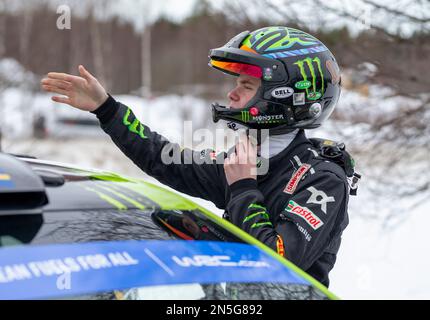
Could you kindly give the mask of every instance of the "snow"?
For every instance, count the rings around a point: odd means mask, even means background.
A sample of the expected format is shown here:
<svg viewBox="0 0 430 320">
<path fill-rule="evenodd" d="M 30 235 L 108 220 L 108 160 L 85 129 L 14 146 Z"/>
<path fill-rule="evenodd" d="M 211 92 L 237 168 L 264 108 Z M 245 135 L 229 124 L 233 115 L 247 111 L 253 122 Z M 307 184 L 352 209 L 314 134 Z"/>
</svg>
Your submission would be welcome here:
<svg viewBox="0 0 430 320">
<path fill-rule="evenodd" d="M 34 83 L 36 82 L 36 77 L 30 72 L 26 70 L 15 60 L 10 58 L 5 58 L 0 60 L 0 78 L 3 83 L 3 79 L 7 79 L 7 81 L 11 84 L 18 86 L 23 84 Z"/>
<path fill-rule="evenodd" d="M 347 119 L 342 122 L 329 121 L 327 125 L 310 134 L 336 140 L 343 137 L 347 145 L 364 149 L 357 155 L 358 169 L 363 175 L 358 197 L 350 197 L 350 224 L 345 232 L 335 268 L 331 273 L 331 290 L 343 299 L 430 299 L 430 278 L 425 275 L 430 266 L 430 243 L 425 239 L 430 223 L 430 198 L 429 193 L 400 198 L 395 191 L 423 181 L 430 181 L 429 151 L 424 149 L 415 156 L 415 161 L 411 162 L 407 159 L 387 169 L 386 165 L 395 150 L 388 145 L 386 153 L 375 156 L 369 146 L 359 146 L 362 139 L 371 139 L 367 123 L 363 122 L 352 126 Z M 159 185 L 154 179 L 148 177 L 118 150 L 106 135 L 101 134 L 93 136 L 53 135 L 48 140 L 33 140 L 30 136 L 28 128 L 34 114 L 44 113 L 53 127 L 58 116 L 66 114 L 71 117 L 88 117 L 94 119 L 93 115 L 73 110 L 66 106 L 56 105 L 50 100 L 50 96 L 39 92 L 32 93 L 17 86 L 0 92 L 0 118 L 5 134 L 4 148 L 6 152 L 35 155 L 41 159 L 58 161 L 88 168 L 95 168 L 146 179 Z M 176 143 L 182 143 L 183 124 L 180 118 L 183 113 L 192 121 L 194 129 L 209 127 L 213 130 L 217 126 L 209 125 L 210 103 L 191 96 L 165 96 L 148 100 L 129 95 L 116 96 L 119 101 L 131 107 L 141 121 Z M 416 100 L 390 96 L 391 92 L 384 87 L 371 86 L 368 98 L 352 91 L 344 91 L 339 106 L 345 113 L 353 115 L 359 110 L 366 113 L 370 118 L 395 111 L 399 106 L 418 104 Z M 186 196 L 219 215 L 223 213 L 211 203 Z M 379 183 L 377 178 L 389 181 L 392 185 Z"/>
<path fill-rule="evenodd" d="M 190 115 L 187 121 L 191 121 L 195 129 L 205 128 L 205 117 L 210 116 L 210 109 L 207 102 L 191 96 L 183 96 L 169 95 L 160 97 L 150 100 L 143 99 L 138 97 L 127 95 L 120 95 L 115 98 L 131 108 L 138 118 L 144 123 L 174 143 L 182 143 L 181 137 L 184 135 L 184 125 L 181 119 L 181 114 L 186 113 Z"/>
<path fill-rule="evenodd" d="M 419 207 L 413 205 L 413 201 L 399 199 L 398 204 L 410 209 L 402 209 L 400 218 L 392 228 L 385 225 L 378 220 L 378 211 L 369 212 L 367 219 L 356 217 L 354 213 L 363 209 L 371 198 L 366 199 L 353 199 L 350 208 L 350 225 L 344 234 L 343 241 L 338 257 L 338 261 L 331 275 L 332 285 L 330 289 L 341 297 L 349 299 L 429 299 L 430 278 L 426 275 L 430 266 L 429 254 L 430 250 L 430 244 L 425 238 L 430 220 L 428 213 L 430 209 L 429 202 Z"/>
</svg>

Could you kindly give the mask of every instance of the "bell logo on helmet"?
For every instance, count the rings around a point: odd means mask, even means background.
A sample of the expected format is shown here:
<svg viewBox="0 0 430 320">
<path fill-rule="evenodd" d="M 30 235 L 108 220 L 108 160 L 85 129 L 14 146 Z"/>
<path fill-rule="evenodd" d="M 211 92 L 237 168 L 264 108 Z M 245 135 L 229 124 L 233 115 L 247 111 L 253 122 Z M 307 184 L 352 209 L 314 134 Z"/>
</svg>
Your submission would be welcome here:
<svg viewBox="0 0 430 320">
<path fill-rule="evenodd" d="M 303 79 L 302 83 L 304 84 L 308 79 L 307 69 L 309 69 L 311 80 L 312 85 L 308 88 L 302 88 L 306 90 L 306 94 L 308 99 L 314 101 L 320 99 L 324 94 L 325 90 L 325 86 L 324 75 L 321 64 L 321 60 L 317 57 L 313 59 L 309 57 L 302 60 L 300 60 L 293 64 L 298 66 Z M 317 87 L 317 82 L 318 78 L 316 74 L 317 70 L 319 73 L 321 87 L 320 87 L 319 91 Z M 312 86 L 312 92 L 310 90 Z"/>
<path fill-rule="evenodd" d="M 277 88 L 272 91 L 272 96 L 277 99 L 283 99 L 291 97 L 294 93 L 294 89 L 293 89 L 289 87 L 280 87 L 282 88 Z"/>
</svg>

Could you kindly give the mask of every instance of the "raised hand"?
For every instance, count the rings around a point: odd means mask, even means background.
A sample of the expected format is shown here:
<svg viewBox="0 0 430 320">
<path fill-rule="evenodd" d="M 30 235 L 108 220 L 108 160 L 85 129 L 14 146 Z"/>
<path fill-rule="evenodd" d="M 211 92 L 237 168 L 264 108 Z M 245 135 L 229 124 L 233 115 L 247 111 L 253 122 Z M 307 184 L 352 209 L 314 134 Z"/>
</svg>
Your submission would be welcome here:
<svg viewBox="0 0 430 320">
<path fill-rule="evenodd" d="M 52 100 L 59 103 L 63 103 L 84 111 L 94 111 L 100 107 L 108 98 L 106 91 L 96 78 L 81 65 L 80 64 L 79 71 L 81 77 L 62 73 L 50 72 L 41 82 L 42 89 L 46 91 L 61 95 L 52 97 Z"/>
</svg>

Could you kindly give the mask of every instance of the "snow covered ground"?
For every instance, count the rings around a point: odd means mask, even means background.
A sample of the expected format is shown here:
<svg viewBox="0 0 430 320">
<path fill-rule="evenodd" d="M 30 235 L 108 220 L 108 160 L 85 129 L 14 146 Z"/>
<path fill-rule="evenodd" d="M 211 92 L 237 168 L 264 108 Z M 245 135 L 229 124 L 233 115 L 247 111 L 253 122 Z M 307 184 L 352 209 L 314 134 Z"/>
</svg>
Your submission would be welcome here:
<svg viewBox="0 0 430 320">
<path fill-rule="evenodd" d="M 391 174 L 386 165 L 390 158 L 389 151 L 378 160 L 368 152 L 360 152 L 357 159 L 359 171 L 364 174 L 358 197 L 351 197 L 350 206 L 350 224 L 345 233 L 335 269 L 331 273 L 331 290 L 344 299 L 430 299 L 430 278 L 425 274 L 430 268 L 430 244 L 425 237 L 430 224 L 430 193 L 403 198 L 398 197 L 374 177 Z M 55 119 L 62 113 L 78 117 L 92 117 L 94 116 L 73 111 L 65 106 L 55 105 L 50 101 L 49 96 L 41 93 L 30 94 L 19 87 L 0 92 L 0 122 L 5 129 L 3 147 L 6 152 L 33 155 L 43 159 L 63 162 L 90 168 L 102 169 L 135 177 L 144 177 L 154 182 L 131 163 L 104 134 L 93 135 L 52 135 L 48 140 L 33 140 L 29 128 L 33 114 L 42 113 L 48 117 L 50 127 L 61 134 L 61 127 L 55 127 Z M 172 141 L 182 143 L 183 125 L 181 118 L 184 115 L 191 120 L 195 129 L 203 128 L 209 125 L 212 130 L 217 127 L 210 124 L 210 103 L 193 97 L 165 96 L 149 101 L 133 96 L 118 96 L 117 99 L 130 106 L 143 122 Z M 375 93 L 371 92 L 370 97 L 363 97 L 354 92 L 344 92 L 340 107 L 350 111 L 358 107 L 365 110 L 389 111 L 405 101 L 397 97 L 381 100 L 378 96 L 383 90 L 374 87 Z M 429 150 L 422 150 L 413 170 L 412 165 L 405 161 L 397 166 L 404 166 L 404 174 L 393 178 L 393 186 L 402 186 L 402 181 L 414 181 L 420 179 L 430 180 L 430 154 Z M 310 135 L 338 139 L 340 127 L 344 136 L 348 137 L 346 143 L 357 147 L 359 139 L 368 134 L 365 124 L 346 127 L 339 123 L 330 122 L 323 128 Z M 205 201 L 191 198 L 219 215 L 223 214 L 214 205 Z"/>
</svg>

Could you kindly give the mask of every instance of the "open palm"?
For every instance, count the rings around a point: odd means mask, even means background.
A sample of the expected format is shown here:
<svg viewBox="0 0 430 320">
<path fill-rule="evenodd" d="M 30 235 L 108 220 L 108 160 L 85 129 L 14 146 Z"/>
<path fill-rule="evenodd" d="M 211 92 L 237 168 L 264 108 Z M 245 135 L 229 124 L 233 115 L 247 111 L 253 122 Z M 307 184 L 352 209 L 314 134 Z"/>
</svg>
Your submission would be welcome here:
<svg viewBox="0 0 430 320">
<path fill-rule="evenodd" d="M 61 95 L 52 97 L 53 101 L 66 104 L 84 111 L 94 111 L 104 103 L 108 98 L 106 91 L 96 78 L 87 71 L 83 66 L 79 66 L 79 72 L 82 77 L 61 73 L 51 72 L 41 81 L 42 89 L 46 91 Z"/>
</svg>

